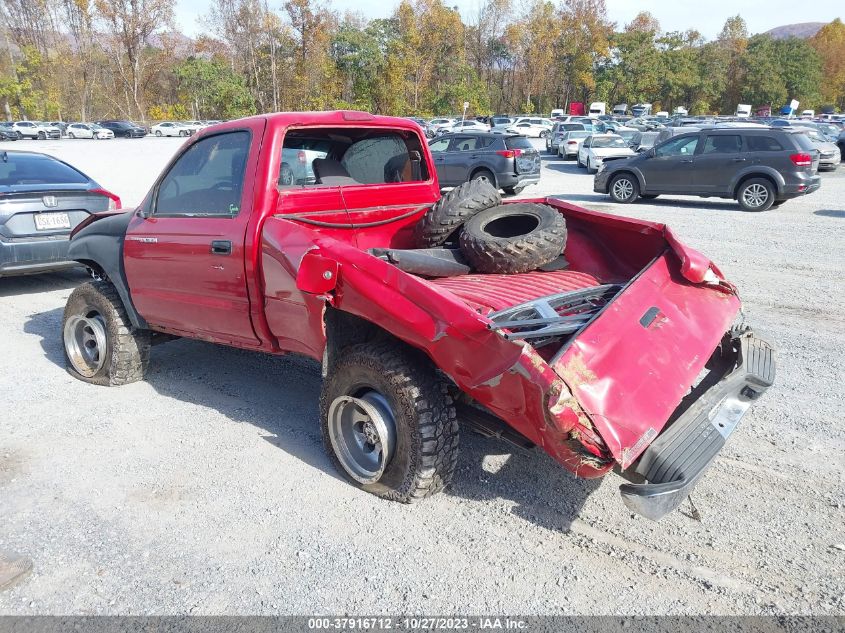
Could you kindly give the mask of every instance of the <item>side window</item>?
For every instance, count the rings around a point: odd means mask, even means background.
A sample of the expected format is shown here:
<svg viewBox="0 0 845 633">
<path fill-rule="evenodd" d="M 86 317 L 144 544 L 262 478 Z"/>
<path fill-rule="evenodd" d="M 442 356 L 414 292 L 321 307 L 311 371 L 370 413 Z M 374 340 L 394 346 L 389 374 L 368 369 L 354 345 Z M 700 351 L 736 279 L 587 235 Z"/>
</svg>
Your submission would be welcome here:
<svg viewBox="0 0 845 633">
<path fill-rule="evenodd" d="M 656 148 L 655 152 L 656 156 L 674 156 L 691 155 L 695 152 L 699 139 L 698 135 L 691 137 L 682 137 L 671 140 Z"/>
<path fill-rule="evenodd" d="M 782 151 L 783 147 L 777 139 L 767 136 L 758 136 L 746 136 L 745 141 L 748 151 L 763 151 L 767 152 L 774 151 Z"/>
<path fill-rule="evenodd" d="M 446 138 L 447 139 L 439 139 L 429 144 L 430 152 L 443 152 L 447 150 L 449 143 L 450 139 Z"/>
<path fill-rule="evenodd" d="M 453 139 L 449 149 L 449 151 L 462 152 L 476 150 L 476 139 L 469 137 L 459 137 Z"/>
<path fill-rule="evenodd" d="M 592 137 L 593 136 L 588 136 L 583 142 L 583 147 L 587 148 L 591 147 Z"/>
<path fill-rule="evenodd" d="M 236 216 L 240 209 L 241 194 L 251 135 L 243 130 L 207 137 L 194 144 L 182 154 L 160 183 L 156 197 L 154 213 L 160 214 Z"/>
<path fill-rule="evenodd" d="M 706 140 L 704 145 L 703 154 L 729 154 L 740 153 L 742 145 L 740 135 L 709 135 Z"/>
</svg>

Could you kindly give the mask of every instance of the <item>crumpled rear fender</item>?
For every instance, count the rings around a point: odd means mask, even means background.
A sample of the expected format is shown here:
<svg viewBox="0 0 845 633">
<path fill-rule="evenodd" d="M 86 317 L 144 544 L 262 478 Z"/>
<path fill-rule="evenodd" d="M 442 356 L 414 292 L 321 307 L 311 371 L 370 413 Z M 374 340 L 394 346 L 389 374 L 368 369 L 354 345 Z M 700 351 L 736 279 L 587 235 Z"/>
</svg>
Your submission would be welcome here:
<svg viewBox="0 0 845 633">
<path fill-rule="evenodd" d="M 268 298 L 267 316 L 273 330 L 298 326 L 274 316 L 273 311 L 296 302 L 309 314 L 310 356 L 321 359 L 325 345 L 322 314 L 316 307 L 327 303 L 373 324 L 426 354 L 458 387 L 579 476 L 590 477 L 600 476 L 612 468 L 612 462 L 602 457 L 602 442 L 563 382 L 545 361 L 526 343 L 509 341 L 487 328 L 487 320 L 449 293 L 360 250 L 289 221 L 273 219 L 265 225 L 264 255 L 265 291 Z M 282 267 L 288 271 L 287 279 L 296 279 L 296 288 L 278 274 Z"/>
</svg>

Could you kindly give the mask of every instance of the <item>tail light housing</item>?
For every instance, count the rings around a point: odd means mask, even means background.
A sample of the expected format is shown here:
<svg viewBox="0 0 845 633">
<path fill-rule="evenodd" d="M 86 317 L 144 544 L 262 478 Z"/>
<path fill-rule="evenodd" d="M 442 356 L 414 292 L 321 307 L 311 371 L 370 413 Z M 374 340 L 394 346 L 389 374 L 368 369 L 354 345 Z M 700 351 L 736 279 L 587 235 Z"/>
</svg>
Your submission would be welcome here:
<svg viewBox="0 0 845 633">
<path fill-rule="evenodd" d="M 506 158 L 515 158 L 521 156 L 523 150 L 519 149 L 514 149 L 512 150 L 497 150 L 495 154 L 502 156 Z"/>
<path fill-rule="evenodd" d="M 790 155 L 790 159 L 796 166 L 803 167 L 811 166 L 813 161 L 812 156 L 808 153 L 796 153 Z"/>
<path fill-rule="evenodd" d="M 115 210 L 121 208 L 122 204 L 121 199 L 117 195 L 110 192 L 104 189 L 93 189 L 88 191 L 91 193 L 105 196 L 109 199 L 108 210 Z"/>
<path fill-rule="evenodd" d="M 304 164 L 307 162 L 307 157 L 305 151 L 301 150 L 300 150 L 297 155 L 298 162 Z"/>
</svg>

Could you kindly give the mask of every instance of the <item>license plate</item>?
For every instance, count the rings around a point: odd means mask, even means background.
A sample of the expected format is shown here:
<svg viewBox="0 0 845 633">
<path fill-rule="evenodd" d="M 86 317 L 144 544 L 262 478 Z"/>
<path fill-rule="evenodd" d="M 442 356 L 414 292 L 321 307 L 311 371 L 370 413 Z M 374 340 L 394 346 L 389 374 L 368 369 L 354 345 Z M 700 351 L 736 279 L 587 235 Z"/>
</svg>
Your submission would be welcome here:
<svg viewBox="0 0 845 633">
<path fill-rule="evenodd" d="M 67 213 L 41 213 L 34 215 L 35 226 L 37 230 L 48 230 L 70 228 L 70 220 Z"/>
</svg>

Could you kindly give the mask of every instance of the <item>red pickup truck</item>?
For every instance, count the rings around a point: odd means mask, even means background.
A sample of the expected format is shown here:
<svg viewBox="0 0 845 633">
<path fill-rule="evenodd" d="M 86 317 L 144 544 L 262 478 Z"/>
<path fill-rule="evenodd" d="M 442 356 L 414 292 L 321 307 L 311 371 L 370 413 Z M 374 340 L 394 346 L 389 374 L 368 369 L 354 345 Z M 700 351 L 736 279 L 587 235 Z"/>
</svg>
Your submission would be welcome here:
<svg viewBox="0 0 845 633">
<path fill-rule="evenodd" d="M 153 343 L 176 337 L 189 337 L 273 354 L 300 353 L 321 361 L 324 377 L 320 406 L 321 427 L 327 450 L 340 472 L 360 488 L 405 503 L 436 493 L 450 482 L 458 455 L 458 424 L 528 447 L 539 446 L 575 475 L 594 479 L 614 469 L 625 479 L 620 489 L 624 502 L 636 512 L 656 520 L 681 504 L 748 408 L 774 382 L 774 351 L 744 326 L 734 326 L 740 305 L 736 290 L 706 257 L 680 243 L 664 225 L 591 212 L 556 199 L 533 200 L 565 221 L 568 237 L 558 265 L 518 273 L 425 272 L 429 250 L 420 250 L 415 228 L 442 196 L 422 129 L 409 120 L 346 111 L 255 116 L 206 128 L 185 143 L 136 210 L 98 213 L 74 230 L 68 257 L 87 266 L 95 279 L 72 292 L 64 313 L 63 336 L 69 371 L 83 381 L 115 386 L 143 378 Z"/>
</svg>

